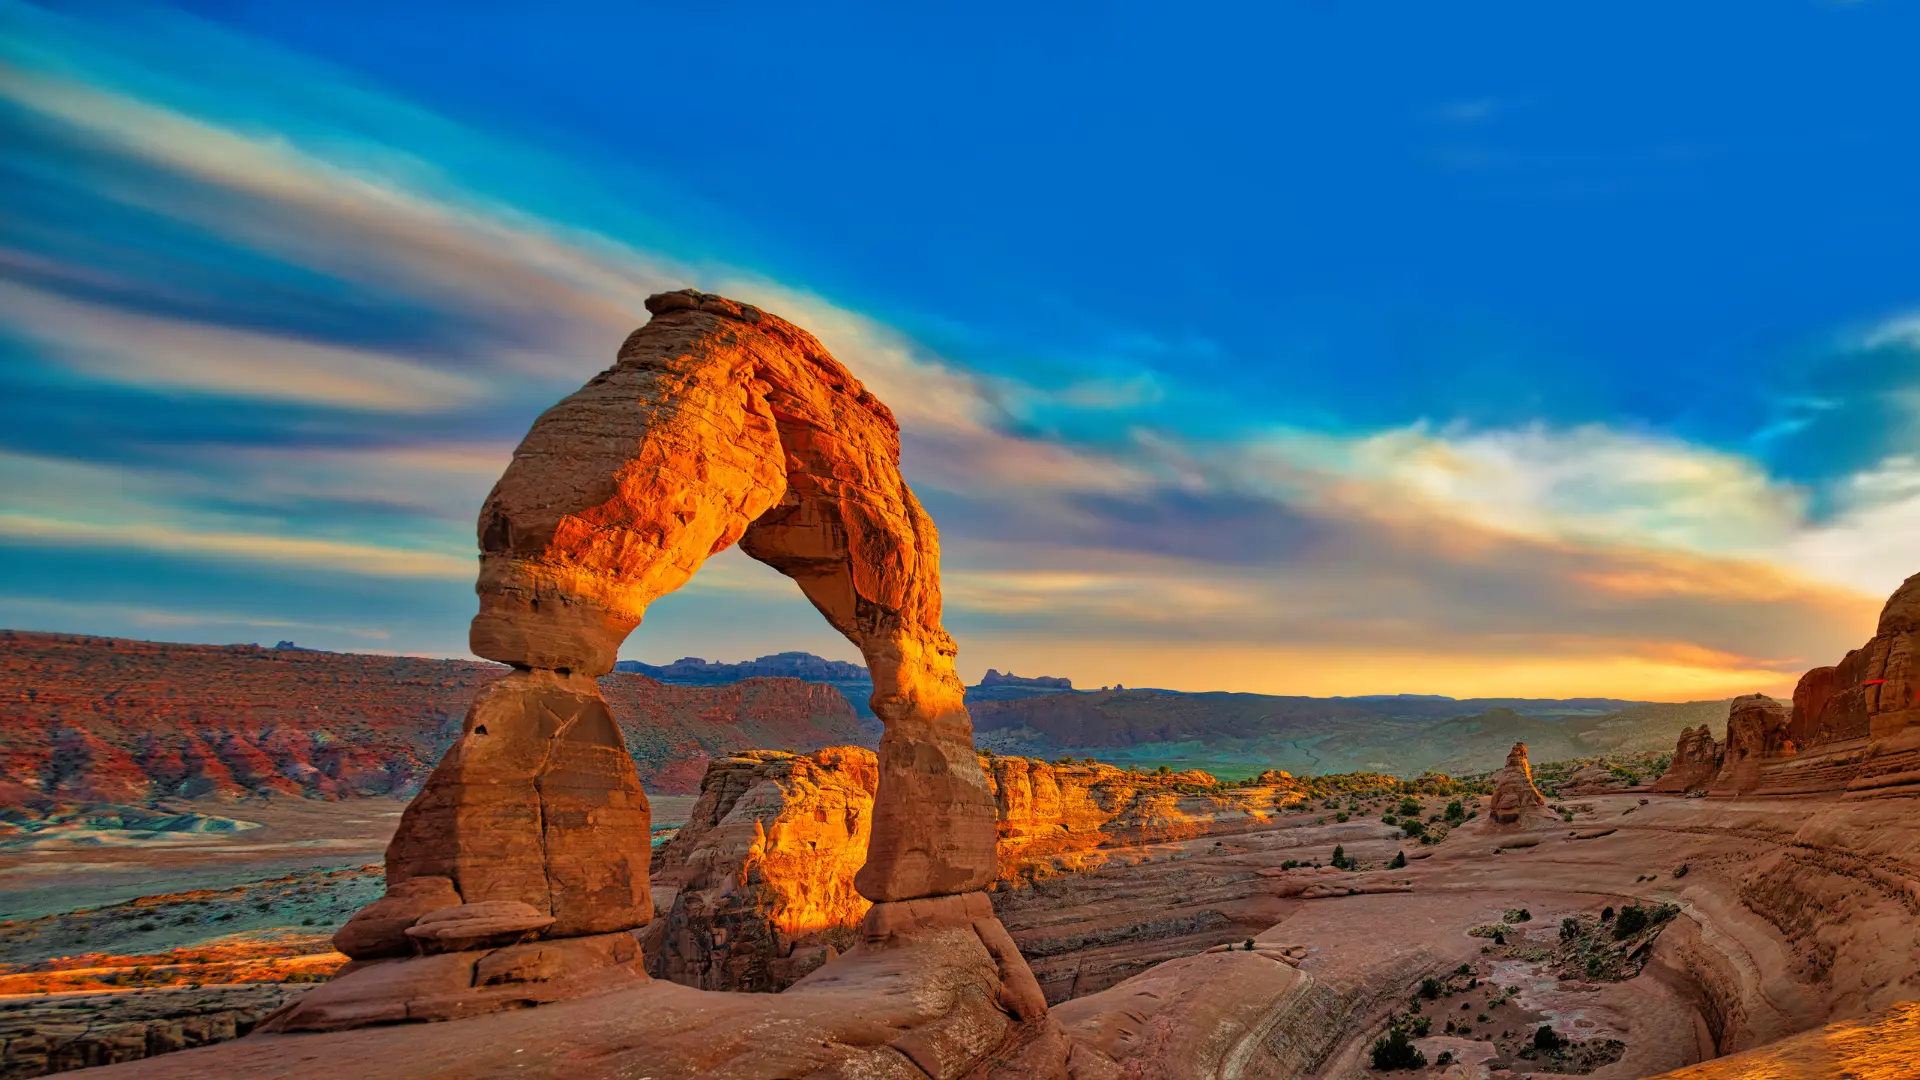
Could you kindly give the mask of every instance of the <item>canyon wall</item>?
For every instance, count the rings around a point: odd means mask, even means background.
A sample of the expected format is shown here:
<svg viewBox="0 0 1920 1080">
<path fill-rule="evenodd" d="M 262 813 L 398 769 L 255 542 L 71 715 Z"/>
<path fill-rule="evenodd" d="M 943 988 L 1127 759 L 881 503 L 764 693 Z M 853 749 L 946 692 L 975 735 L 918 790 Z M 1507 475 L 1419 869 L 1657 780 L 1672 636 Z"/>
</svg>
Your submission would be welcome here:
<svg viewBox="0 0 1920 1080">
<path fill-rule="evenodd" d="M 874 754 L 858 747 L 838 747 L 804 755 L 755 750 L 712 762 L 689 822 L 657 857 L 654 881 L 663 908 L 643 947 L 652 975 L 705 989 L 780 990 L 854 944 L 869 905 L 852 886 L 863 856 L 878 772 Z M 1268 773 L 1247 786 L 1224 786 L 1202 773 L 1152 774 L 1089 763 L 1054 764 L 1025 757 L 982 757 L 1000 816 L 997 840 L 1000 879 L 1008 881 L 1090 869 L 1104 862 L 1109 848 L 1258 829 L 1307 798 L 1301 786 L 1285 773 Z"/>
<path fill-rule="evenodd" d="M 498 664 L 255 647 L 190 645 L 0 630 L 0 807 L 46 807 L 62 803 L 127 802 L 162 796 L 282 795 L 327 798 L 412 794 L 461 731 L 461 719 L 481 689 L 508 672 Z M 647 789 L 671 795 L 696 792 L 709 757 L 754 745 L 805 751 L 862 739 L 855 713 L 834 688 L 792 679 L 758 679 L 712 687 L 666 685 L 639 674 L 612 673 L 597 682 Z"/>
<path fill-rule="evenodd" d="M 1894 591 L 1881 612 L 1874 637 L 1833 666 L 1809 670 L 1799 681 L 1790 707 L 1759 694 L 1736 699 L 1730 712 L 1725 743 L 1715 745 L 1710 732 L 1690 730 L 1680 736 L 1672 765 L 1654 787 L 1661 791 L 1707 790 L 1713 795 L 1846 793 L 1847 798 L 1873 798 L 1920 794 L 1920 611 L 1920 574 L 1915 574 Z"/>
</svg>

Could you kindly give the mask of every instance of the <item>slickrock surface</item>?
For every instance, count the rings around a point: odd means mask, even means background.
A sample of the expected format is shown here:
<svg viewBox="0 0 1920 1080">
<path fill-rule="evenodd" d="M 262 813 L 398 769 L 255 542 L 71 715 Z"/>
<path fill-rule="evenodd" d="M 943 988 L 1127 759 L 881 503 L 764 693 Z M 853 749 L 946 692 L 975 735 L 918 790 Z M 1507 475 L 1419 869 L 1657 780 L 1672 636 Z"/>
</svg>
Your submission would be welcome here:
<svg viewBox="0 0 1920 1080">
<path fill-rule="evenodd" d="M 489 663 L 228 646 L 186 645 L 0 630 L 0 808 L 137 801 L 167 796 L 232 798 L 265 794 L 328 798 L 412 794 L 460 731 L 460 720 L 480 689 L 506 673 Z M 805 750 L 861 740 L 857 718 L 839 693 L 829 687 L 786 679 L 758 679 L 716 687 L 665 685 L 638 674 L 613 673 L 598 684 L 650 791 L 693 794 L 710 756 L 750 746 Z"/>
<path fill-rule="evenodd" d="M 1055 1005 L 1067 1065 L 1025 1075 L 1198 1077 L 1275 1075 L 1324 1080 L 1368 1078 L 1367 1050 L 1392 1015 L 1426 1015 L 1431 1031 L 1415 1040 L 1432 1063 L 1444 1049 L 1471 1065 L 1533 1070 L 1517 1051 L 1543 1023 L 1583 1044 L 1622 1043 L 1616 1060 L 1585 1075 L 1604 1080 L 1652 1076 L 1920 999 L 1920 975 L 1908 961 L 1920 944 L 1912 897 L 1920 894 L 1920 837 L 1909 800 L 1844 801 L 1834 797 L 1692 799 L 1609 793 L 1580 801 L 1576 822 L 1488 835 L 1458 828 L 1436 847 L 1420 847 L 1371 814 L 1336 823 L 1318 806 L 1241 833 L 1113 849 L 1104 865 L 993 895 L 994 907 Z M 779 995 L 718 994 L 658 981 L 592 997 L 472 1020 L 303 1036 L 261 1036 L 119 1068 L 108 1076 L 297 1076 L 322 1064 L 341 1075 L 418 1080 L 412 1064 L 430 1059 L 451 1076 L 556 1078 L 846 1076 L 854 1053 L 878 1076 L 918 1077 L 866 1055 L 920 1023 L 875 1008 L 939 1009 L 995 992 L 983 967 L 949 978 L 900 968 L 885 983 L 857 974 L 830 987 L 814 981 L 883 956 L 926 957 L 919 944 L 871 955 L 867 941 Z M 1604 909 L 1658 911 L 1674 913 L 1627 937 L 1616 939 Z M 1280 868 L 1285 861 L 1326 861 L 1336 843 L 1368 869 Z M 1582 926 L 1577 943 L 1562 937 L 1567 918 Z M 1387 869 L 1396 851 L 1416 856 L 1403 868 Z M 1445 797 L 1427 798 L 1421 816 L 1443 809 Z M 1444 1069 L 1392 1074 L 1438 1080 Z M 1441 986 L 1433 999 L 1419 995 L 1425 978 Z M 1683 1077 L 1742 1076 L 1703 1069 Z"/>
<path fill-rule="evenodd" d="M 1920 1002 L 1909 1002 L 1861 1019 L 1846 1021 L 1787 1038 L 1771 1045 L 1660 1075 L 1659 1080 L 1908 1080 L 1920 1070 Z"/>
<path fill-rule="evenodd" d="M 1509 826 L 1523 823 L 1545 807 L 1545 799 L 1534 785 L 1526 745 L 1516 742 L 1508 755 L 1505 766 L 1493 775 L 1494 793 L 1490 803 L 1487 821 L 1490 826 Z"/>
<path fill-rule="evenodd" d="M 1683 731 L 1679 739 L 1671 762 L 1667 770 L 1651 787 L 1658 792 L 1679 793 L 1695 790 L 1705 790 L 1720 770 L 1722 759 L 1722 747 L 1714 738 L 1709 727 L 1705 724 Z"/>
</svg>

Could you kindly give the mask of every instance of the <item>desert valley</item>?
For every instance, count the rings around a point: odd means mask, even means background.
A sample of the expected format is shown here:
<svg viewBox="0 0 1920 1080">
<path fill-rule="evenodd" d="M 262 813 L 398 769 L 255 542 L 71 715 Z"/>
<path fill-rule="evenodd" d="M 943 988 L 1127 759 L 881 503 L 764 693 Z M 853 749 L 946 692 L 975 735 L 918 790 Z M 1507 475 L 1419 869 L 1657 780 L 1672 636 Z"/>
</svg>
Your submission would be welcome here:
<svg viewBox="0 0 1920 1080">
<path fill-rule="evenodd" d="M 806 331 L 755 306 L 692 290 L 657 294 L 613 366 L 536 421 L 482 509 L 473 662 L 11 631 L 1 635 L 0 1078 L 99 1068 L 102 1078 L 437 1077 L 1208 1080 L 1218 1078 L 1905 1077 L 1920 1055 L 1920 574 L 1898 587 L 1854 650 L 1802 674 L 1790 701 L 1760 694 L 1680 703 L 1604 698 L 1292 697 L 1075 686 L 1065 677 L 1000 674 L 963 686 L 942 616 L 939 542 L 932 518 L 900 476 L 895 415 Z M 615 662 L 649 606 L 732 545 L 791 579 L 866 664 L 784 653 L 741 664 Z"/>
</svg>

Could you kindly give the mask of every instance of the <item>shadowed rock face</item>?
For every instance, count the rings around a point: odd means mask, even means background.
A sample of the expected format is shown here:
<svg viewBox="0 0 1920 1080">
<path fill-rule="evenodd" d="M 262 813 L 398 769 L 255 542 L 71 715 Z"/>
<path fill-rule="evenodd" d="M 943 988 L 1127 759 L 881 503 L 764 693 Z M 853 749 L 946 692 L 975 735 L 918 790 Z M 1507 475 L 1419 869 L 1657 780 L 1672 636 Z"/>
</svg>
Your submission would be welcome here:
<svg viewBox="0 0 1920 1080">
<path fill-rule="evenodd" d="M 1705 788 L 1719 772 L 1722 759 L 1722 747 L 1714 738 L 1709 727 L 1703 724 L 1695 728 L 1686 729 L 1680 735 L 1673 758 L 1668 768 L 1652 787 L 1653 791 L 1675 793 Z"/>
<path fill-rule="evenodd" d="M 1489 823 L 1497 825 L 1510 825 L 1520 823 L 1528 811 L 1545 806 L 1545 800 L 1533 783 L 1525 743 L 1516 743 L 1510 751 L 1504 768 L 1494 774 L 1493 781 L 1495 788 L 1489 808 Z"/>
<path fill-rule="evenodd" d="M 1683 732 L 1671 767 L 1654 789 L 1673 792 L 1707 786 L 1711 794 L 1807 794 L 1842 791 L 1850 798 L 1882 798 L 1920 793 L 1920 675 L 1920 575 L 1914 575 L 1892 594 L 1882 611 L 1875 636 L 1836 665 L 1806 671 L 1795 688 L 1791 708 L 1758 694 L 1735 700 L 1730 710 L 1727 737 L 1710 785 L 1701 781 L 1711 746 L 1710 733 Z"/>
<path fill-rule="evenodd" d="M 1727 739 L 1723 751 L 1722 766 L 1708 792 L 1717 794 L 1752 791 L 1761 784 L 1761 765 L 1767 760 L 1793 754 L 1795 748 L 1788 736 L 1790 712 L 1786 706 L 1765 695 L 1754 694 L 1735 699 L 1730 707 Z"/>
<path fill-rule="evenodd" d="M 875 685 L 871 705 L 885 725 L 856 890 L 876 905 L 867 916 L 866 941 L 993 920 L 979 891 L 995 879 L 995 800 L 974 752 L 952 640 L 941 627 L 937 532 L 898 474 L 899 432 L 891 413 L 804 331 L 751 307 L 692 291 L 650 297 L 654 319 L 627 339 L 616 364 L 538 418 L 480 512 L 479 612 L 470 629 L 472 651 L 515 670 L 477 695 L 456 741 L 408 808 L 386 856 L 390 898 L 364 909 L 337 939 L 357 959 L 380 960 L 316 993 L 269 1028 L 341 1027 L 396 1018 L 436 1019 L 557 996 L 575 973 L 597 986 L 640 975 L 628 932 L 649 922 L 649 808 L 626 748 L 595 683 L 653 600 L 683 585 L 709 556 L 733 544 L 792 578 L 820 612 L 862 650 Z M 420 960 L 385 960 L 421 952 L 419 928 L 441 917 L 420 898 L 456 899 L 482 933 Z M 581 948 L 515 954 L 573 937 Z M 1001 966 L 1026 972 L 1016 950 Z"/>
</svg>

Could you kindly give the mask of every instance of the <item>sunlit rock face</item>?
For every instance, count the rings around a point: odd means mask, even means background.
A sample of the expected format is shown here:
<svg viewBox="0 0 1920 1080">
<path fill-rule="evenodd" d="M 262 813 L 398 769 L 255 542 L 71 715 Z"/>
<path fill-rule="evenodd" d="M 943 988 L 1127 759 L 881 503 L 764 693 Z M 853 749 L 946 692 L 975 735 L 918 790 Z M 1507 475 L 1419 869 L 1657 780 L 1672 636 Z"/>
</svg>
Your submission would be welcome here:
<svg viewBox="0 0 1920 1080">
<path fill-rule="evenodd" d="M 1494 791 L 1490 799 L 1488 820 L 1490 825 L 1514 825 L 1523 823 L 1530 812 L 1545 806 L 1545 799 L 1534 785 L 1525 744 L 1517 742 L 1510 751 L 1505 766 L 1493 775 Z"/>
<path fill-rule="evenodd" d="M 855 747 L 840 747 L 804 755 L 754 750 L 711 762 L 689 822 L 658 856 L 654 881 L 669 900 L 645 939 L 649 970 L 656 977 L 706 989 L 763 991 L 783 989 L 855 943 L 870 905 L 853 887 L 867 839 L 879 769 L 874 753 Z M 999 809 L 999 865 L 1002 878 L 1044 877 L 1098 867 L 1117 847 L 1260 829 L 1305 798 L 1300 786 L 1284 772 L 1269 772 L 1247 787 L 1218 787 L 1211 776 L 1194 772 L 1160 775 L 1089 763 L 1060 764 L 1020 757 L 989 758 L 986 769 Z"/>
<path fill-rule="evenodd" d="M 1016 950 L 994 951 L 1003 935 L 979 892 L 996 878 L 994 796 L 975 754 L 952 641 L 941 625 L 937 530 L 898 474 L 899 432 L 892 414 L 806 332 L 750 306 L 692 291 L 650 297 L 652 320 L 625 341 L 616 363 L 536 420 L 479 513 L 479 610 L 469 631 L 472 651 L 514 669 L 476 696 L 457 739 L 408 808 L 386 856 L 392 898 L 358 914 L 340 937 L 368 962 L 273 1021 L 275 1031 L 460 1015 L 566 995 L 569 980 L 604 988 L 609 978 L 643 977 L 630 932 L 650 922 L 650 810 L 621 734 L 595 684 L 652 601 L 686 583 L 708 557 L 732 544 L 791 577 L 820 612 L 862 650 L 875 687 L 870 704 L 885 726 L 875 764 L 822 758 L 819 773 L 872 802 L 855 820 L 785 822 L 749 861 L 799 882 L 840 882 L 852 867 L 852 887 L 785 905 L 768 930 L 790 956 L 793 931 L 873 902 L 864 939 L 876 943 L 965 928 L 992 955 L 1008 986 L 1033 982 Z M 415 912 L 423 896 L 450 899 L 490 931 L 424 955 L 418 930 L 450 910 Z M 499 952 L 572 939 L 595 943 L 494 962 Z M 824 842 L 841 865 L 797 870 Z M 818 827 L 812 848 L 802 856 L 798 833 Z M 818 783 L 806 806 L 827 813 Z M 493 940 L 505 917 L 514 940 Z"/>
<path fill-rule="evenodd" d="M 839 747 L 804 755 L 755 750 L 711 762 L 689 821 L 662 853 L 655 879 L 674 890 L 672 902 L 645 940 L 651 974 L 703 989 L 766 991 L 782 989 L 858 942 L 858 927 L 872 905 L 853 886 L 868 845 L 879 765 L 873 752 L 856 747 Z"/>
</svg>

